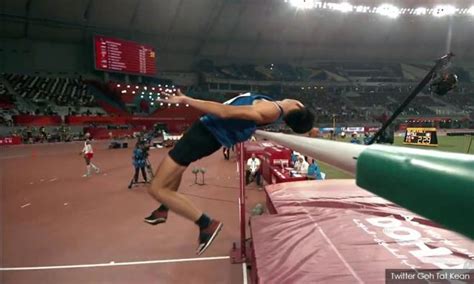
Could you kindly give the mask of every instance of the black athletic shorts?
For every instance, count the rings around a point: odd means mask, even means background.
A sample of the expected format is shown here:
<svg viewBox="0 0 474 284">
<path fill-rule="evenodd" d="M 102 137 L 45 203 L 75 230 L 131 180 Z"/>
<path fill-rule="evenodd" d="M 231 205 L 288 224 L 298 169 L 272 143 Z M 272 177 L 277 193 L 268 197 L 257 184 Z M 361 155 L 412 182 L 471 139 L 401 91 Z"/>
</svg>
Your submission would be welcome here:
<svg viewBox="0 0 474 284">
<path fill-rule="evenodd" d="M 187 166 L 193 162 L 212 154 L 221 148 L 221 145 L 210 131 L 203 124 L 199 119 L 186 131 L 182 137 L 176 144 L 173 149 L 169 152 L 169 156 L 177 163 L 182 166 Z"/>
</svg>

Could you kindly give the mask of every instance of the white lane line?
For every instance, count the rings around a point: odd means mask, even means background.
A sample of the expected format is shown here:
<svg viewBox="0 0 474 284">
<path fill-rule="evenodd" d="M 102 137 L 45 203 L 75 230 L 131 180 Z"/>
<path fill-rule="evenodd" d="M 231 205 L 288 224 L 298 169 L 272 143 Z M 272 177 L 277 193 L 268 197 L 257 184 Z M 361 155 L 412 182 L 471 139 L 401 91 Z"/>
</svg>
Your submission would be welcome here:
<svg viewBox="0 0 474 284">
<path fill-rule="evenodd" d="M 230 256 L 220 256 L 216 257 L 191 258 L 177 259 L 152 260 L 146 261 L 124 262 L 115 262 L 92 264 L 67 265 L 57 266 L 46 266 L 24 267 L 5 267 L 7 268 L 0 267 L 0 271 L 13 271 L 36 270 L 43 270 L 64 269 L 87 268 L 105 267 L 122 266 L 142 265 L 151 264 L 174 263 L 192 262 L 199 261 L 204 261 L 221 260 L 230 259 Z"/>
<path fill-rule="evenodd" d="M 31 205 L 31 203 L 29 203 L 22 205 L 21 208 L 24 208 Z"/>
<path fill-rule="evenodd" d="M 19 158 L 23 158 L 31 156 L 29 155 L 23 154 L 25 155 L 15 155 L 0 157 L 0 160 L 5 160 Z"/>
<path fill-rule="evenodd" d="M 59 179 L 55 177 L 55 178 L 50 179 L 49 182 L 52 182 L 57 180 Z"/>
<path fill-rule="evenodd" d="M 334 252 L 335 252 L 338 257 L 356 280 L 360 283 L 364 283 L 364 282 L 358 275 L 351 266 L 342 255 L 333 243 L 327 236 L 323 230 L 319 225 L 314 219 L 313 217 L 304 206 L 300 206 L 306 213 L 313 222 L 314 226 L 315 226 L 326 241 Z"/>
<path fill-rule="evenodd" d="M 248 283 L 247 274 L 247 269 L 245 261 L 243 264 L 242 262 L 243 276 L 243 284 L 247 284 Z"/>
</svg>

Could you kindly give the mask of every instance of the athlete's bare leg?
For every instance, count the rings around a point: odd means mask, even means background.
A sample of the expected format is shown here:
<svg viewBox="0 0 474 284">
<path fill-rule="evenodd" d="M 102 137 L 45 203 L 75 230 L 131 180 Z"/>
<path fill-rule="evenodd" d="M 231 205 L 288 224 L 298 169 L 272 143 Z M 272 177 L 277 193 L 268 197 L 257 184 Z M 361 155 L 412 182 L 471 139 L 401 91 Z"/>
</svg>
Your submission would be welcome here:
<svg viewBox="0 0 474 284">
<path fill-rule="evenodd" d="M 159 202 L 163 204 L 172 211 L 194 222 L 199 219 L 203 212 L 196 207 L 191 201 L 177 191 L 179 187 L 183 172 L 185 171 L 187 167 L 181 166 L 175 162 L 167 155 L 163 160 L 158 168 L 150 188 L 149 189 L 149 193 Z"/>
</svg>

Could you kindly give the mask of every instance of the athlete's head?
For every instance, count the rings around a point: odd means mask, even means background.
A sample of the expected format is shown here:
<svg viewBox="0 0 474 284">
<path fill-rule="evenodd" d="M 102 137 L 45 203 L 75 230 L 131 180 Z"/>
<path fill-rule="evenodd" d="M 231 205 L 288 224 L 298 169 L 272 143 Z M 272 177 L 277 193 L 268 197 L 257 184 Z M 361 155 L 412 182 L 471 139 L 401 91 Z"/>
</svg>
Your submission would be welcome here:
<svg viewBox="0 0 474 284">
<path fill-rule="evenodd" d="M 286 99 L 279 102 L 280 106 L 284 109 L 285 113 L 283 119 L 286 124 L 296 133 L 304 133 L 308 132 L 313 128 L 314 118 L 314 114 L 300 102 L 297 100 L 290 99 Z"/>
</svg>

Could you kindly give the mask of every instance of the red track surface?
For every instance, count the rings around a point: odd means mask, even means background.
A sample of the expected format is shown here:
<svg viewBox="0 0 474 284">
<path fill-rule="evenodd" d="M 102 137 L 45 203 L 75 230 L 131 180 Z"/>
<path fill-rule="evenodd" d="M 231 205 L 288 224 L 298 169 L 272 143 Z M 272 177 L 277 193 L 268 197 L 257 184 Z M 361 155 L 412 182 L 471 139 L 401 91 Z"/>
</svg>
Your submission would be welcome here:
<svg viewBox="0 0 474 284">
<path fill-rule="evenodd" d="M 131 149 L 108 150 L 106 142 L 95 142 L 94 146 L 95 152 L 94 163 L 102 169 L 101 173 L 88 178 L 81 177 L 85 170 L 84 161 L 78 154 L 82 148 L 82 143 L 46 145 L 30 145 L 2 148 L 0 157 L 1 207 L 1 249 L 0 268 L 20 267 L 78 265 L 176 259 L 195 258 L 198 231 L 195 225 L 184 219 L 171 213 L 167 223 L 156 226 L 146 225 L 143 220 L 158 204 L 146 193 L 146 186 L 140 185 L 129 191 L 127 187 L 132 175 Z M 15 271 L 0 271 L 0 283 L 62 283 L 242 283 L 242 265 L 232 265 L 228 259 L 198 261 L 85 268 Z M 228 256 L 232 243 L 239 240 L 238 207 L 238 180 L 235 161 L 225 161 L 219 152 L 192 165 L 185 173 L 180 190 L 213 217 L 220 219 L 225 224 L 222 232 L 202 257 Z M 247 191 L 247 209 L 252 208 L 257 202 L 264 203 L 264 195 L 251 187 Z M 194 177 L 191 171 L 192 167 L 203 167 L 207 169 L 205 186 L 193 185 Z M 155 169 L 167 149 L 151 150 L 151 161 Z"/>
</svg>

